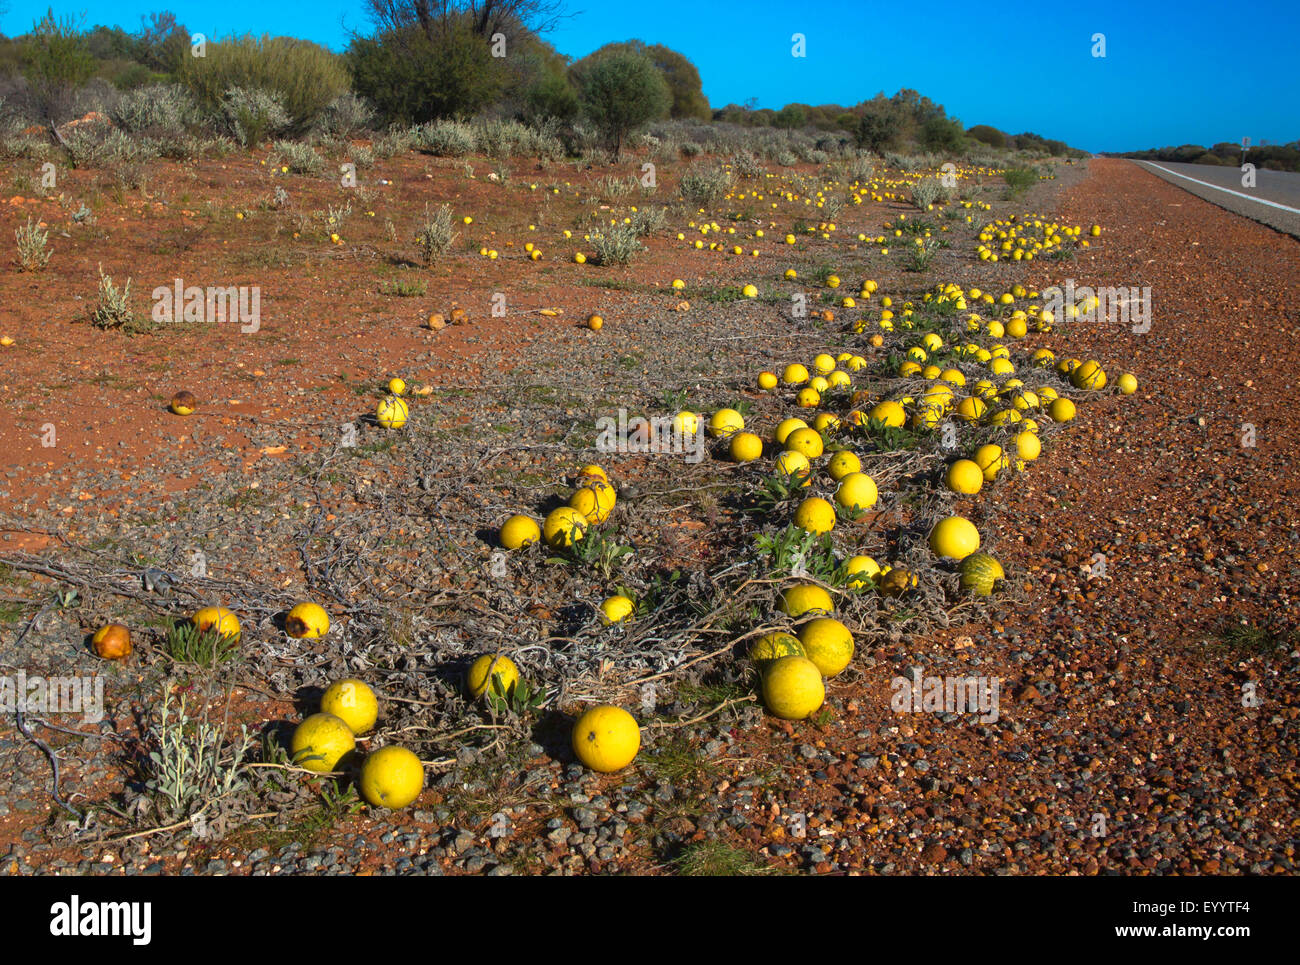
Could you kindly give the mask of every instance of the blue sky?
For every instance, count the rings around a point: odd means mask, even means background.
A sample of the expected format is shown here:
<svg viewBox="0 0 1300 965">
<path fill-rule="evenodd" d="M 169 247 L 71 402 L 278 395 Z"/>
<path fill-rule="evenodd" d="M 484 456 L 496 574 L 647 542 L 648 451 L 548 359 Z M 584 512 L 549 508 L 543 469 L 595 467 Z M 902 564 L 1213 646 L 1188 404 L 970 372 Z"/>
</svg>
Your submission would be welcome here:
<svg viewBox="0 0 1300 965">
<path fill-rule="evenodd" d="M 636 38 L 680 50 L 699 67 L 706 95 L 714 107 L 756 98 L 761 106 L 779 108 L 788 102 L 853 104 L 878 92 L 910 87 L 940 103 L 967 126 L 984 123 L 1015 133 L 1028 130 L 1094 151 L 1250 139 L 1283 142 L 1300 139 L 1300 74 L 1293 42 L 1300 24 L 1300 3 L 1278 0 L 1229 5 L 1201 0 L 1155 3 L 1140 0 L 1051 4 L 901 3 L 773 3 L 762 0 L 654 0 L 650 3 L 567 0 L 568 17 L 547 37 L 560 51 L 577 59 L 606 42 Z M 321 0 L 308 4 L 228 0 L 220 4 L 159 0 L 82 0 L 74 5 L 53 4 L 57 14 L 84 15 L 82 24 L 108 23 L 136 30 L 143 12 L 171 8 L 189 29 L 213 36 L 242 32 L 300 35 L 342 50 L 351 30 L 368 31 L 362 0 Z M 26 32 L 51 3 L 0 0 L 0 31 L 10 35 Z M 1105 34 L 1106 57 L 1092 57 L 1093 34 Z M 795 32 L 806 37 L 806 57 L 791 56 Z"/>
</svg>

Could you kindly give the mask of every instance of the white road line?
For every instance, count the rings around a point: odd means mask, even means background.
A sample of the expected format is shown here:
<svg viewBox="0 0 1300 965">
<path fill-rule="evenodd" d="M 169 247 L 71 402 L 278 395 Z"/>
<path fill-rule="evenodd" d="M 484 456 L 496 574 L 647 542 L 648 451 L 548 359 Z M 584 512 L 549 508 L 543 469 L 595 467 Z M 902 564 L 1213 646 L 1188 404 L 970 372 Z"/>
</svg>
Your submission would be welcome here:
<svg viewBox="0 0 1300 965">
<path fill-rule="evenodd" d="M 1296 214 L 1300 214 L 1300 209 L 1292 207 L 1226 188 L 1207 182 L 1192 178 L 1151 162 L 1143 161 L 1142 163 L 1188 181 L 1261 204 Z"/>
</svg>

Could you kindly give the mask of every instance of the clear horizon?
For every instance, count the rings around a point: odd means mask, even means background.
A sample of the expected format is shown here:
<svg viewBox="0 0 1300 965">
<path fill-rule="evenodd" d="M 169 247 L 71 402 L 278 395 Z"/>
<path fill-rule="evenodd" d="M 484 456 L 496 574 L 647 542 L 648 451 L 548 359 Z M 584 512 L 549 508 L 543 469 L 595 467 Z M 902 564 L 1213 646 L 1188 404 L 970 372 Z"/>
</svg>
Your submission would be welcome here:
<svg viewBox="0 0 1300 965">
<path fill-rule="evenodd" d="M 1229 17 L 1204 0 L 1179 5 L 1096 2 L 1083 9 L 1035 9 L 1029 39 L 1018 20 L 1008 26 L 971 6 L 941 2 L 916 13 L 914 8 L 877 9 L 835 0 L 807 13 L 771 2 L 702 4 L 665 0 L 649 11 L 633 7 L 585 9 L 578 3 L 566 3 L 567 17 L 544 38 L 575 61 L 608 42 L 637 39 L 678 49 L 699 68 L 706 97 L 714 109 L 752 99 L 776 110 L 789 103 L 854 105 L 879 93 L 911 88 L 941 104 L 968 128 L 983 123 L 1012 134 L 1029 131 L 1090 151 L 1132 151 L 1193 143 L 1208 147 L 1221 141 L 1287 143 L 1300 139 L 1300 77 L 1290 43 L 1300 25 L 1298 9 L 1279 0 L 1265 0 Z M 327 0 L 308 6 L 263 4 L 234 0 L 219 7 L 192 2 L 130 4 L 90 0 L 73 8 L 54 5 L 55 15 L 76 17 L 82 30 L 100 24 L 137 31 L 144 13 L 167 7 L 191 31 L 214 37 L 245 33 L 294 35 L 342 51 L 352 34 L 371 31 L 364 7 L 344 0 Z M 0 32 L 12 36 L 28 32 L 51 4 L 11 1 L 0 19 Z M 806 57 L 792 56 L 793 34 L 803 34 Z M 1094 34 L 1105 34 L 1105 57 L 1093 57 Z"/>
</svg>

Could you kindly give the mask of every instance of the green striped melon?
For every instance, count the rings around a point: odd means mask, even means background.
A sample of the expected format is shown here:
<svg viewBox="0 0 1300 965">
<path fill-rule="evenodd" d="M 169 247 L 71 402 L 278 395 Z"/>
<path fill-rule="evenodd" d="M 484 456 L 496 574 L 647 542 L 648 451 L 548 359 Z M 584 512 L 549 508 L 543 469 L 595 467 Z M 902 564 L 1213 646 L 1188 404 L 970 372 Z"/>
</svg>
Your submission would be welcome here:
<svg viewBox="0 0 1300 965">
<path fill-rule="evenodd" d="M 1005 578 L 1005 573 L 1000 563 L 989 553 L 977 552 L 967 556 L 959 566 L 961 588 L 980 596 L 990 596 L 995 588 L 995 584 Z"/>
<path fill-rule="evenodd" d="M 805 656 L 805 650 L 800 640 L 788 632 L 776 631 L 764 635 L 751 646 L 749 653 L 750 659 L 762 670 L 776 660 L 786 656 Z"/>
</svg>

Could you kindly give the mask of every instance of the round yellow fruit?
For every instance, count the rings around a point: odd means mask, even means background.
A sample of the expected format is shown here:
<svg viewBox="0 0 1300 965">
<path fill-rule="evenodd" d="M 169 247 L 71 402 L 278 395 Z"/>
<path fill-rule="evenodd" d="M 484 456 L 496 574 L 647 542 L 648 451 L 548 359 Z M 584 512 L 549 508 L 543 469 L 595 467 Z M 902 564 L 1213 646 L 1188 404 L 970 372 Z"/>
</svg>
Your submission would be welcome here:
<svg viewBox="0 0 1300 965">
<path fill-rule="evenodd" d="M 750 647 L 749 656 L 759 669 L 763 670 L 774 661 L 786 656 L 805 656 L 803 646 L 798 637 L 784 631 L 775 631 L 764 635 Z"/>
<path fill-rule="evenodd" d="M 821 435 L 813 428 L 803 427 L 795 430 L 788 435 L 785 441 L 786 449 L 801 453 L 810 460 L 822 456 L 824 445 Z"/>
<path fill-rule="evenodd" d="M 936 523 L 929 534 L 929 546 L 936 556 L 961 560 L 978 550 L 980 546 L 980 537 L 977 529 L 973 523 L 961 516 L 950 516 Z"/>
<path fill-rule="evenodd" d="M 313 602 L 304 602 L 296 605 L 290 610 L 285 619 L 285 631 L 291 637 L 297 639 L 319 638 L 329 631 L 330 622 L 327 612 L 319 605 Z"/>
<path fill-rule="evenodd" d="M 859 471 L 850 473 L 842 478 L 835 495 L 835 501 L 848 510 L 867 510 L 874 506 L 878 499 L 878 488 L 874 480 L 865 473 Z"/>
<path fill-rule="evenodd" d="M 839 481 L 849 474 L 861 472 L 861 462 L 858 456 L 851 451 L 846 449 L 838 452 L 830 459 L 827 468 L 832 478 Z"/>
<path fill-rule="evenodd" d="M 476 659 L 470 666 L 466 674 L 466 688 L 472 698 L 482 697 L 490 689 L 507 696 L 519 680 L 519 670 L 511 659 L 501 654 L 484 654 Z"/>
<path fill-rule="evenodd" d="M 1072 400 L 1062 397 L 1052 401 L 1048 409 L 1048 414 L 1054 422 L 1067 422 L 1073 420 L 1076 415 L 1076 408 Z"/>
<path fill-rule="evenodd" d="M 774 661 L 763 674 L 762 691 L 764 702 L 770 712 L 777 717 L 788 720 L 802 720 L 815 713 L 825 701 L 825 687 L 822 675 L 815 663 L 806 657 L 796 656 L 786 656 Z"/>
<path fill-rule="evenodd" d="M 1137 390 L 1138 384 L 1135 376 L 1131 373 L 1123 373 L 1117 380 L 1117 387 L 1121 394 L 1126 395 L 1133 395 Z"/>
<path fill-rule="evenodd" d="M 425 777 L 423 765 L 417 755 L 408 749 L 400 746 L 388 746 L 373 752 L 366 757 L 361 769 L 359 788 L 361 794 L 371 805 L 393 809 L 401 809 L 413 803 L 423 791 Z"/>
<path fill-rule="evenodd" d="M 789 435 L 797 429 L 808 428 L 807 424 L 803 419 L 795 418 L 789 418 L 782 421 L 776 428 L 773 434 L 773 438 L 776 444 L 781 445 L 785 445 Z"/>
<path fill-rule="evenodd" d="M 292 735 L 290 747 L 291 759 L 295 765 L 317 773 L 334 772 L 341 760 L 355 749 L 355 735 L 345 722 L 333 714 L 322 712 L 310 716 L 301 722 Z"/>
<path fill-rule="evenodd" d="M 240 635 L 241 629 L 239 621 L 233 612 L 224 607 L 207 607 L 201 609 L 194 614 L 191 620 L 195 627 L 201 631 L 215 631 L 219 637 L 236 637 Z"/>
<path fill-rule="evenodd" d="M 569 505 L 583 514 L 591 523 L 598 524 L 603 523 L 611 513 L 616 503 L 615 489 L 608 483 L 602 480 L 590 479 L 571 496 Z"/>
<path fill-rule="evenodd" d="M 611 705 L 599 705 L 589 709 L 578 718 L 572 733 L 572 747 L 579 760 L 590 769 L 602 773 L 612 773 L 620 770 L 632 762 L 640 748 L 640 731 L 636 720 L 624 709 Z"/>
<path fill-rule="evenodd" d="M 1041 440 L 1032 432 L 1025 431 L 1016 435 L 1014 441 L 1019 457 L 1024 460 L 1031 461 L 1037 459 L 1041 452 Z"/>
<path fill-rule="evenodd" d="M 987 444 L 976 450 L 973 460 L 981 470 L 985 481 L 990 482 L 994 481 L 1000 470 L 1009 464 L 1009 457 L 1003 452 L 1002 447 L 995 444 Z"/>
<path fill-rule="evenodd" d="M 1071 383 L 1078 389 L 1099 390 L 1105 387 L 1107 380 L 1106 374 L 1097 360 L 1089 360 L 1074 368 L 1070 374 Z"/>
<path fill-rule="evenodd" d="M 405 394 L 407 386 L 404 380 L 399 377 L 394 377 L 388 384 L 388 390 L 391 395 L 397 396 L 401 396 Z"/>
<path fill-rule="evenodd" d="M 949 467 L 945 476 L 945 483 L 952 492 L 964 495 L 972 495 L 978 493 L 982 487 L 984 480 L 983 470 L 973 461 L 968 459 L 961 459 L 956 461 Z"/>
<path fill-rule="evenodd" d="M 904 568 L 884 567 L 877 581 L 878 588 L 881 594 L 888 597 L 898 597 L 908 590 L 914 588 L 918 585 L 918 577 Z"/>
<path fill-rule="evenodd" d="M 879 403 L 872 408 L 868 414 L 869 418 L 881 422 L 890 427 L 900 428 L 906 423 L 906 412 L 898 402 L 891 400 L 887 400 Z"/>
<path fill-rule="evenodd" d="M 517 514 L 508 519 L 502 526 L 499 532 L 499 543 L 508 550 L 516 550 L 537 542 L 541 537 L 541 531 L 536 521 L 527 515 Z"/>
<path fill-rule="evenodd" d="M 812 426 L 819 433 L 833 433 L 839 430 L 841 424 L 839 417 L 833 413 L 827 412 L 820 412 L 814 419 Z"/>
<path fill-rule="evenodd" d="M 320 708 L 321 712 L 334 715 L 343 721 L 356 736 L 364 735 L 374 727 L 378 716 L 377 697 L 371 688 L 359 679 L 349 678 L 332 683 L 322 696 Z"/>
<path fill-rule="evenodd" d="M 728 408 L 723 408 L 714 413 L 710 418 L 708 425 L 708 434 L 714 437 L 725 437 L 744 428 L 744 420 L 740 413 L 734 409 Z"/>
<path fill-rule="evenodd" d="M 821 617 L 807 622 L 800 628 L 799 638 L 807 658 L 813 662 L 823 677 L 830 678 L 842 672 L 849 663 L 854 653 L 854 640 L 851 631 L 840 621 L 827 617 Z"/>
<path fill-rule="evenodd" d="M 553 548 L 558 549 L 571 546 L 583 538 L 590 523 L 587 517 L 580 511 L 570 506 L 563 506 L 552 511 L 546 518 L 543 524 L 543 535 L 547 544 Z"/>
<path fill-rule="evenodd" d="M 409 413 L 409 408 L 406 402 L 393 394 L 384 398 L 379 404 L 376 411 L 376 421 L 382 427 L 392 429 L 400 428 L 406 423 Z"/>
<path fill-rule="evenodd" d="M 796 400 L 796 404 L 802 408 L 815 408 L 820 404 L 821 398 L 820 391 L 810 386 L 802 389 L 797 393 Z"/>
<path fill-rule="evenodd" d="M 739 463 L 754 461 L 762 456 L 763 444 L 760 437 L 750 432 L 739 432 L 732 435 L 729 447 L 729 454 L 732 461 Z"/>
<path fill-rule="evenodd" d="M 624 621 L 635 612 L 635 603 L 626 596 L 618 594 L 608 598 L 602 602 L 600 609 L 602 623 L 607 626 Z"/>
<path fill-rule="evenodd" d="M 799 584 L 787 588 L 782 592 L 778 607 L 785 614 L 794 618 L 810 615 L 829 615 L 834 613 L 833 603 L 829 593 L 821 586 L 814 584 Z"/>
<path fill-rule="evenodd" d="M 870 585 L 881 572 L 880 566 L 871 556 L 858 555 L 850 558 L 845 565 L 845 572 L 848 577 L 847 584 L 851 587 L 859 589 Z"/>
<path fill-rule="evenodd" d="M 830 502 L 819 497 L 810 497 L 803 500 L 798 507 L 794 515 L 794 524 L 808 532 L 819 534 L 830 531 L 835 525 L 835 511 Z"/>
<path fill-rule="evenodd" d="M 96 655 L 102 659 L 111 660 L 125 659 L 132 651 L 132 644 L 129 629 L 121 624 L 107 624 L 96 631 L 91 640 L 91 645 Z"/>
<path fill-rule="evenodd" d="M 803 480 L 801 485 L 806 486 L 811 483 L 811 465 L 807 457 L 803 453 L 791 450 L 785 450 L 776 457 L 775 464 L 775 469 L 778 474 L 788 477 L 797 477 L 801 476 Z"/>
<path fill-rule="evenodd" d="M 786 366 L 783 372 L 782 381 L 787 385 L 799 385 L 809 381 L 809 373 L 807 368 L 801 364 L 797 363 L 793 363 Z"/>
<path fill-rule="evenodd" d="M 170 401 L 169 406 L 172 412 L 178 415 L 187 416 L 193 413 L 198 405 L 196 397 L 191 393 L 187 391 L 180 391 L 174 394 Z"/>
<path fill-rule="evenodd" d="M 684 410 L 675 414 L 672 421 L 672 427 L 674 431 L 684 436 L 692 436 L 699 432 L 699 416 L 695 413 L 688 410 Z"/>
<path fill-rule="evenodd" d="M 779 384 L 779 380 L 775 373 L 768 371 L 764 371 L 759 374 L 757 381 L 759 388 L 766 391 L 770 391 L 776 388 Z"/>
</svg>

